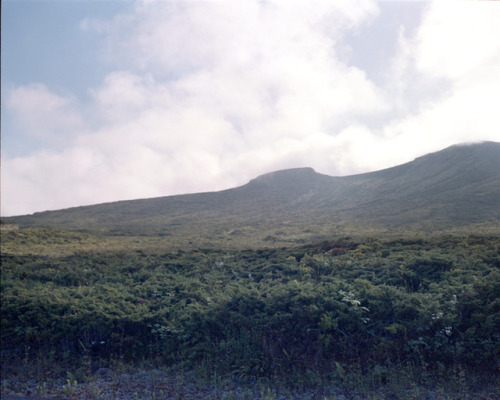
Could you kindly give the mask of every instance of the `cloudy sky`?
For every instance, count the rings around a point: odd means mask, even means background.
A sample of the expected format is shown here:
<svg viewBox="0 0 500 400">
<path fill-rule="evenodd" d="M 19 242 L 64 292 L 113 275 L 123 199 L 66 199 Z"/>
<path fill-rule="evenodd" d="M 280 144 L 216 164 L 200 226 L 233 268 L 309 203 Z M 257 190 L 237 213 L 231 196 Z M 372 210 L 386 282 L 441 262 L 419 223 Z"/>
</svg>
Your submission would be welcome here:
<svg viewBox="0 0 500 400">
<path fill-rule="evenodd" d="M 427 2 L 352 0 L 313 1 L 235 0 L 228 1 L 104 0 L 2 0 L 2 115 L 1 215 L 6 216 L 119 200 L 226 189 L 240 185 L 263 173 L 286 168 L 309 166 L 326 175 L 347 175 L 390 167 L 457 143 L 487 140 L 500 141 L 500 5 L 489 1 Z"/>
</svg>

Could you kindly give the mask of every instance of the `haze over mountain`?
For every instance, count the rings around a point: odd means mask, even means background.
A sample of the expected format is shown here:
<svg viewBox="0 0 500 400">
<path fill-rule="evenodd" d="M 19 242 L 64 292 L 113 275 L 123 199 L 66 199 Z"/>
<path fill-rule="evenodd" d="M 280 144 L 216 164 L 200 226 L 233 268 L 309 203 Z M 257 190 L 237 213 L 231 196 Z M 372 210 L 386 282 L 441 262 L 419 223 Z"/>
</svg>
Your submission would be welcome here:
<svg viewBox="0 0 500 400">
<path fill-rule="evenodd" d="M 38 213 L 3 219 L 23 226 L 49 226 L 118 235 L 159 235 L 183 240 L 200 245 L 209 245 L 214 241 L 224 241 L 229 245 L 242 242 L 295 243 L 345 235 L 384 235 L 452 233 L 477 233 L 500 234 L 500 143 L 484 142 L 475 144 L 457 145 L 418 158 L 411 162 L 391 168 L 363 174 L 341 177 L 333 177 L 317 173 L 311 168 L 291 169 L 269 173 L 258 177 L 243 186 L 223 191 L 117 202 Z"/>
</svg>

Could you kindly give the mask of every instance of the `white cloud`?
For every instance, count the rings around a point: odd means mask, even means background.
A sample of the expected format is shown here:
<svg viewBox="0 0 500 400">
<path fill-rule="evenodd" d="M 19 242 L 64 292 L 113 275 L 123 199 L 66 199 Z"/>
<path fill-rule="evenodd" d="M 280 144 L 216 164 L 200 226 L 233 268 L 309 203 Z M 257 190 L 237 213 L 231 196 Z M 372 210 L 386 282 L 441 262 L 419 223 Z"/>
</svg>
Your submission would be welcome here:
<svg viewBox="0 0 500 400">
<path fill-rule="evenodd" d="M 500 140 L 499 117 L 495 105 L 500 104 L 500 27 L 497 22 L 500 17 L 500 8 L 489 2 L 443 2 L 437 1 L 430 4 L 415 38 L 403 40 L 399 56 L 400 66 L 398 79 L 404 83 L 403 95 L 407 95 L 407 106 L 414 106 L 404 117 L 392 121 L 383 128 L 385 136 L 399 148 L 412 149 L 414 156 L 442 148 L 454 143 L 483 140 Z M 438 90 L 432 90 L 431 84 Z"/>
<path fill-rule="evenodd" d="M 97 89 L 90 90 L 94 101 L 95 112 L 95 116 L 101 116 L 104 120 L 112 122 L 119 121 L 125 117 L 131 119 L 138 115 L 146 108 L 151 105 L 151 91 L 154 87 L 154 82 L 151 76 L 146 76 L 142 77 L 126 71 L 118 71 L 110 74 L 105 78 L 102 86 Z"/>
<path fill-rule="evenodd" d="M 500 59 L 500 39 L 498 22 L 500 17 L 500 8 L 493 2 L 435 1 L 431 6 L 417 36 L 418 45 L 416 55 L 417 65 L 420 70 L 434 76 L 457 80 L 466 78 L 488 69 L 493 65 L 498 66 Z"/>
<path fill-rule="evenodd" d="M 35 140 L 42 140 L 66 142 L 67 137 L 76 128 L 83 129 L 85 124 L 81 114 L 76 111 L 77 101 L 70 96 L 64 96 L 51 92 L 44 84 L 33 84 L 31 85 L 18 87 L 11 91 L 6 99 L 7 109 L 11 114 L 18 125 L 18 132 L 28 139 Z"/>
<path fill-rule="evenodd" d="M 259 174 L 282 168 L 309 166 L 331 175 L 356 173 L 391 166 L 457 142 L 475 140 L 500 140 L 495 105 L 500 103 L 499 48 L 500 33 L 495 23 L 499 16 L 488 7 L 457 6 L 458 15 L 437 3 L 431 3 L 414 38 L 400 29 L 398 54 L 386 63 L 391 72 L 385 85 L 377 87 L 362 70 L 346 64 L 338 54 L 346 49 L 345 33 L 379 15 L 375 1 L 283 2 L 278 1 L 194 2 L 141 1 L 131 13 L 106 21 L 85 20 L 81 28 L 103 34 L 108 61 L 115 66 L 98 87 L 90 88 L 88 99 L 79 101 L 68 95 L 58 94 L 41 84 L 18 87 L 9 94 L 9 108 L 22 135 L 39 140 L 43 149 L 14 158 L 4 149 L 2 165 L 2 214 L 8 215 L 116 200 L 222 189 L 242 184 Z M 454 37 L 463 43 L 450 43 Z M 464 59 L 468 51 L 472 60 Z"/>
</svg>

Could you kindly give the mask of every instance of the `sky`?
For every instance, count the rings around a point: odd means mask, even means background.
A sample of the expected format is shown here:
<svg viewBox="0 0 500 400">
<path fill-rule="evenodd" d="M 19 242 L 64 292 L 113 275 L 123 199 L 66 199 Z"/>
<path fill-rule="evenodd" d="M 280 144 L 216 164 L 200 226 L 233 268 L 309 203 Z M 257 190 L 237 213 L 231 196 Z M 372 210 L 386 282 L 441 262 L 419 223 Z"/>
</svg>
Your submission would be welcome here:
<svg viewBox="0 0 500 400">
<path fill-rule="evenodd" d="M 500 4 L 492 1 L 380 1 L 364 0 L 304 1 L 258 0 L 205 1 L 158 0 L 2 0 L 1 19 L 1 216 L 9 216 L 113 201 L 220 190 L 240 186 L 261 174 L 286 168 L 311 167 L 323 175 L 342 176 L 388 168 L 461 142 L 500 141 Z"/>
</svg>

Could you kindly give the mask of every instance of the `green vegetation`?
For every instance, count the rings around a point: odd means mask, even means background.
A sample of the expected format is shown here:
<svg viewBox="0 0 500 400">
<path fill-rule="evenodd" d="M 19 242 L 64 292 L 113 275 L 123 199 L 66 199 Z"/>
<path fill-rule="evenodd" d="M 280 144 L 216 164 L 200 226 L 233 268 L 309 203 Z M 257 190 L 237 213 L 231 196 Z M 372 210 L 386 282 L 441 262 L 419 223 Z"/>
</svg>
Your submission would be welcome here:
<svg viewBox="0 0 500 400">
<path fill-rule="evenodd" d="M 404 380 L 423 383 L 439 380 L 461 382 L 459 378 L 467 376 L 466 386 L 480 385 L 498 378 L 500 326 L 500 240 L 496 237 L 444 237 L 429 239 L 372 240 L 357 241 L 346 239 L 300 247 L 235 250 L 208 249 L 166 251 L 117 247 L 94 249 L 96 237 L 80 233 L 27 230 L 5 232 L 1 237 L 11 237 L 2 251 L 1 267 L 2 335 L 2 371 L 5 375 L 31 365 L 39 366 L 38 374 L 45 375 L 49 364 L 73 371 L 75 381 L 85 380 L 85 374 L 115 363 L 145 364 L 195 372 L 207 379 L 222 377 L 243 383 L 257 380 L 300 386 L 333 383 L 347 387 L 379 386 Z M 45 254 L 37 246 L 44 232 L 48 233 Z M 72 245 L 76 240 L 90 251 L 75 251 Z M 24 246 L 13 246 L 14 238 L 26 240 Z M 68 391 L 74 390 L 72 381 L 65 386 Z M 64 242 L 71 248 L 62 251 Z"/>
<path fill-rule="evenodd" d="M 111 367 L 113 371 L 132 365 L 166 369 L 176 374 L 193 373 L 207 382 L 258 383 L 262 388 L 261 398 L 275 398 L 274 386 L 366 388 L 416 386 L 402 398 L 418 398 L 419 385 L 450 385 L 457 398 L 490 384 L 498 391 L 500 344 L 500 144 L 491 142 L 468 146 L 455 146 L 401 166 L 367 174 L 333 178 L 306 168 L 266 174 L 238 188 L 219 192 L 120 202 L 1 219 L 1 316 L 2 377 L 24 375 L 37 379 L 36 394 L 48 393 L 44 378 L 51 374 L 67 376 L 60 393 L 72 397 L 95 370 Z M 100 386 L 89 386 L 93 398 L 99 398 Z"/>
</svg>

